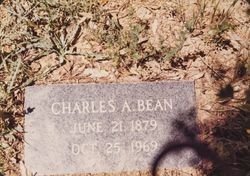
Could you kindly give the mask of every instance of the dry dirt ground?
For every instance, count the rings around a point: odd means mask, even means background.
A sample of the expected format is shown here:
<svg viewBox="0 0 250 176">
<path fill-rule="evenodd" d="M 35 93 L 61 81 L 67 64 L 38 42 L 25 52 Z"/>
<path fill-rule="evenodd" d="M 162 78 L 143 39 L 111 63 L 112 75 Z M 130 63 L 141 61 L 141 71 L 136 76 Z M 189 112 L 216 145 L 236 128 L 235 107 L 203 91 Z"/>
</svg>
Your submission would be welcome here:
<svg viewBox="0 0 250 176">
<path fill-rule="evenodd" d="M 25 98 L 23 93 L 26 86 L 35 84 L 78 83 L 140 82 L 147 81 L 151 82 L 165 80 L 194 80 L 196 87 L 197 109 L 197 122 L 200 128 L 200 139 L 218 153 L 218 154 L 232 170 L 231 175 L 245 176 L 250 170 L 250 113 L 250 50 L 250 8 L 249 1 L 243 0 L 187 0 L 168 1 L 160 0 L 111 0 L 87 1 L 73 12 L 68 10 L 76 6 L 68 6 L 67 1 L 61 1 L 63 7 L 52 4 L 57 0 L 48 5 L 42 6 L 32 1 L 24 2 L 20 0 L 15 3 L 10 0 L 0 4 L 0 118 L 1 145 L 0 150 L 0 174 L 12 176 L 21 175 L 21 170 L 25 170 L 25 165 L 22 160 L 23 156 L 24 114 L 23 103 Z M 171 176 L 179 175 L 183 176 L 194 175 L 225 175 L 224 170 L 216 167 L 212 162 L 206 161 L 198 168 L 179 170 L 164 170 L 158 175 Z M 145 172 L 136 172 L 134 173 L 118 173 L 113 175 L 150 175 Z M 108 174 L 98 174 L 103 176 Z"/>
</svg>

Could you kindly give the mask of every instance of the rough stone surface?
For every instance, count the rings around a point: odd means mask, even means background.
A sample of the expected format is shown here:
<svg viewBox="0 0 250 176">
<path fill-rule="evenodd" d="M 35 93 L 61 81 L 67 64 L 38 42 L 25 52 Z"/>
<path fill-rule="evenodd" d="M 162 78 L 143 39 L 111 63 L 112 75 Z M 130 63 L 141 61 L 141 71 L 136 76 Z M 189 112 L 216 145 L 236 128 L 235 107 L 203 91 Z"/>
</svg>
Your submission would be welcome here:
<svg viewBox="0 0 250 176">
<path fill-rule="evenodd" d="M 26 111 L 25 124 L 25 150 L 24 155 L 26 168 L 31 172 L 41 175 L 84 173 L 114 172 L 144 170 L 150 169 L 153 160 L 162 149 L 165 143 L 185 139 L 184 135 L 176 128 L 174 124 L 176 120 L 183 121 L 189 127 L 193 128 L 195 125 L 195 103 L 194 82 L 190 81 L 172 81 L 165 82 L 122 84 L 93 84 L 59 85 L 34 86 L 26 88 L 25 95 L 25 107 Z M 191 150 L 182 150 L 166 156 L 160 167 L 163 168 L 180 168 L 192 166 L 197 159 L 195 153 Z"/>
</svg>

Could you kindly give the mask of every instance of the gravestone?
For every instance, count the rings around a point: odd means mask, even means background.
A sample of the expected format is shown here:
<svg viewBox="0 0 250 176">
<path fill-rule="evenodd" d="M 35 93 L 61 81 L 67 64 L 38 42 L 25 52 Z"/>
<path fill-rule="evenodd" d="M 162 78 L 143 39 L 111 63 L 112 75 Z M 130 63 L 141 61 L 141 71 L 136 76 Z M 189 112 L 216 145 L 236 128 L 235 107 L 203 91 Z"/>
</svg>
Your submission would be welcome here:
<svg viewBox="0 0 250 176">
<path fill-rule="evenodd" d="M 28 171 L 42 175 L 84 173 L 108 173 L 113 172 L 147 170 L 149 169 L 155 157 L 161 150 L 165 143 L 183 138 L 183 135 L 175 128 L 173 124 L 175 120 L 182 120 L 189 126 L 195 126 L 195 113 L 192 109 L 190 113 L 184 113 L 195 107 L 194 81 L 171 81 L 169 82 L 140 83 L 104 84 L 52 85 L 27 87 L 25 93 L 25 107 L 26 111 L 25 122 L 25 142 L 24 157 L 25 165 Z M 183 150 L 168 155 L 160 165 L 161 168 L 180 168 L 192 166 L 197 157 L 192 150 Z"/>
</svg>

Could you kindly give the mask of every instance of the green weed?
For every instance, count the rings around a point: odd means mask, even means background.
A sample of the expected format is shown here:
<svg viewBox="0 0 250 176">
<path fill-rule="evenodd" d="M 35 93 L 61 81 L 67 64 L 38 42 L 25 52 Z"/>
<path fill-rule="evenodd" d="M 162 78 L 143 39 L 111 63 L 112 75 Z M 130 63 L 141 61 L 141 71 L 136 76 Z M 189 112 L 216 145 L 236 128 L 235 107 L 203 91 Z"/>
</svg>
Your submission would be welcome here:
<svg viewBox="0 0 250 176">
<path fill-rule="evenodd" d="M 103 18 L 102 25 L 96 32 L 97 40 L 103 45 L 109 59 L 114 61 L 115 65 L 119 67 L 121 64 L 126 67 L 136 63 L 140 63 L 141 61 L 146 59 L 156 51 L 147 41 L 149 40 L 145 37 L 147 34 L 147 22 L 140 21 L 138 24 L 134 24 L 127 28 L 123 28 L 120 24 L 119 19 L 118 19 L 110 14 L 105 14 L 107 15 Z"/>
<path fill-rule="evenodd" d="M 186 33 L 182 31 L 180 33 L 180 38 L 179 36 L 178 42 L 179 42 L 176 47 L 170 49 L 167 53 L 163 58 L 164 59 L 170 59 L 176 56 L 178 53 L 183 47 L 184 43 L 186 40 Z"/>
<path fill-rule="evenodd" d="M 228 30 L 234 30 L 236 26 L 231 22 L 230 21 L 230 15 L 234 10 L 234 8 L 238 0 L 234 0 L 231 5 L 230 5 L 228 9 L 220 11 L 219 6 L 221 2 L 221 0 L 218 0 L 218 1 L 215 6 L 214 6 L 212 15 L 211 20 L 211 24 L 213 24 L 211 28 L 211 32 L 210 32 L 213 36 L 220 35 L 224 32 Z"/>
<path fill-rule="evenodd" d="M 5 175 L 4 172 L 8 171 L 7 167 L 10 158 L 16 157 L 15 149 L 11 146 L 3 146 L 14 140 L 21 140 L 16 138 L 16 128 L 21 128 L 18 123 L 11 117 L 22 113 L 22 107 L 17 103 L 24 100 L 17 100 L 17 95 L 27 86 L 32 84 L 36 81 L 46 77 L 53 71 L 67 62 L 67 55 L 83 55 L 89 57 L 96 57 L 91 53 L 77 53 L 74 46 L 82 35 L 82 28 L 87 28 L 87 20 L 98 20 L 101 12 L 98 0 L 75 1 L 57 0 L 29 0 L 25 1 L 21 0 L 16 0 L 5 4 L 4 7 L 7 10 L 9 17 L 0 21 L 0 120 L 1 143 L 0 150 L 0 174 Z M 43 59 L 51 54 L 55 54 L 57 60 L 54 65 L 48 65 L 35 71 L 32 67 L 32 63 L 36 62 Z M 9 153 L 5 152 L 6 147 L 10 149 Z M 83 16 L 93 16 L 90 19 Z M 9 116 L 5 117 L 6 112 Z"/>
<path fill-rule="evenodd" d="M 212 28 L 212 33 L 214 36 L 219 35 L 220 35 L 226 31 L 230 30 L 234 30 L 236 26 L 228 21 L 222 21 L 224 22 L 217 24 L 219 25 L 214 25 L 216 26 Z"/>
<path fill-rule="evenodd" d="M 205 12 L 208 5 L 208 1 L 206 0 L 197 0 L 197 11 L 193 12 L 192 18 L 186 21 L 185 23 L 185 27 L 188 31 L 188 32 L 192 33 L 196 28 L 198 24 L 199 24 L 201 27 L 205 16 Z"/>
</svg>

